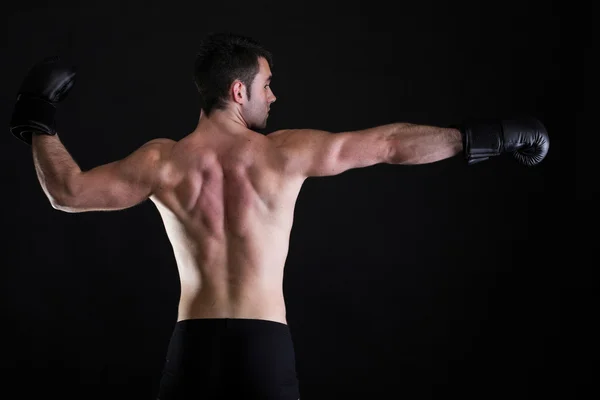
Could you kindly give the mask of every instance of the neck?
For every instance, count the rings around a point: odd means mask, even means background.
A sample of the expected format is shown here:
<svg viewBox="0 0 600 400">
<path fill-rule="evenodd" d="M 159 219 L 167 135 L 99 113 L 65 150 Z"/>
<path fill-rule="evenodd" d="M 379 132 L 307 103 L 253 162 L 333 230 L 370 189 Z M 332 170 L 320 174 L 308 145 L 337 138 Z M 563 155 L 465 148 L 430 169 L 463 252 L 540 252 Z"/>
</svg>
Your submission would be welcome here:
<svg viewBox="0 0 600 400">
<path fill-rule="evenodd" d="M 248 128 L 246 123 L 241 115 L 237 112 L 229 109 L 223 110 L 213 110 L 209 116 L 201 109 L 199 120 L 195 131 L 200 132 L 205 132 L 207 131 L 225 133 L 237 135 L 247 135 L 251 133 L 258 134 Z"/>
<path fill-rule="evenodd" d="M 233 126 L 244 127 L 242 128 L 248 129 L 248 126 L 240 111 L 237 109 L 233 109 L 229 107 L 225 109 L 213 110 L 209 116 L 201 109 L 198 125 L 200 125 L 205 122 L 209 122 L 220 125 Z"/>
</svg>

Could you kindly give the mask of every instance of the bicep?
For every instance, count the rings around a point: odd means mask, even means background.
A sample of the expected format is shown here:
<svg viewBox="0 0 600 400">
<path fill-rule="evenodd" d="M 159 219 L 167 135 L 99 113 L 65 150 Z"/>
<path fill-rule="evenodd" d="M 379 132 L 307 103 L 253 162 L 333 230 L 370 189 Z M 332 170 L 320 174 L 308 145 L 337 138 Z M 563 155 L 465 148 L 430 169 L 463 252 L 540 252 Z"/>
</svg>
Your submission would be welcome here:
<svg viewBox="0 0 600 400">
<path fill-rule="evenodd" d="M 147 199 L 152 193 L 158 183 L 159 171 L 164 152 L 164 146 L 168 144 L 164 140 L 158 139 L 147 143 L 123 159 L 105 164 L 80 173 L 73 177 L 69 185 L 69 196 L 63 203 L 61 209 L 70 212 L 99 211 L 119 210 L 131 207 Z"/>
</svg>

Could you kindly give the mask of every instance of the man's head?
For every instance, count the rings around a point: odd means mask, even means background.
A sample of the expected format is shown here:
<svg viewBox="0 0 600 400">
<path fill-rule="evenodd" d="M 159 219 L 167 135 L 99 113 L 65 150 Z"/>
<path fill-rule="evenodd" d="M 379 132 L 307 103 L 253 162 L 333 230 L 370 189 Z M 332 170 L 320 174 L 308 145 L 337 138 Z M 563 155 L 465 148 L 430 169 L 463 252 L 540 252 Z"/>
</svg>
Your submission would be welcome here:
<svg viewBox="0 0 600 400">
<path fill-rule="evenodd" d="M 194 68 L 194 78 L 200 96 L 201 108 L 206 115 L 210 116 L 213 110 L 224 110 L 232 106 L 240 114 L 250 129 L 261 129 L 265 127 L 270 105 L 276 99 L 270 88 L 270 81 L 272 62 L 272 55 L 253 39 L 232 33 L 214 33 L 208 35 L 202 42 L 196 57 Z"/>
</svg>

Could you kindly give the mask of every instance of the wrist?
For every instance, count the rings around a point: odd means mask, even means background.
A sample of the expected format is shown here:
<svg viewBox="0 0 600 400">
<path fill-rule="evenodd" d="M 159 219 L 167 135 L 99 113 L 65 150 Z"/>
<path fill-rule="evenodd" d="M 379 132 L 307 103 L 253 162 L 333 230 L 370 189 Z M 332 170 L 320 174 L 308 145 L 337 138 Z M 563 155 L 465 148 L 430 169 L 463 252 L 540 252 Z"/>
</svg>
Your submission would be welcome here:
<svg viewBox="0 0 600 400">
<path fill-rule="evenodd" d="M 458 153 L 464 150 L 465 140 L 464 141 L 464 136 L 460 130 L 456 128 L 446 128 L 447 130 L 447 134 L 450 143 L 453 147 L 456 153 Z"/>
</svg>

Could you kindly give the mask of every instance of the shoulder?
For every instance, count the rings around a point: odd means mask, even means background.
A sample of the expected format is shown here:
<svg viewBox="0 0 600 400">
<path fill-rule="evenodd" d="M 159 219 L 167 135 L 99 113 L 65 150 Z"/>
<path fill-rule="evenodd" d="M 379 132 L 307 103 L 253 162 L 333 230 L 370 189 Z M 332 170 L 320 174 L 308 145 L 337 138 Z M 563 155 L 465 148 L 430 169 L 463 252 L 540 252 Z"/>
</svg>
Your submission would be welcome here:
<svg viewBox="0 0 600 400">
<path fill-rule="evenodd" d="M 283 170 L 289 175 L 305 178 L 311 174 L 316 164 L 325 162 L 334 148 L 331 144 L 331 138 L 336 137 L 329 132 L 315 129 L 290 129 L 288 130 L 275 131 L 267 136 L 273 140 L 273 145 L 276 149 L 275 151 L 282 160 L 283 164 Z"/>
<path fill-rule="evenodd" d="M 146 146 L 157 147 L 171 147 L 177 142 L 174 140 L 166 138 L 156 138 L 146 142 L 142 147 Z"/>
<path fill-rule="evenodd" d="M 279 130 L 270 133 L 266 135 L 267 138 L 272 141 L 272 142 L 277 148 L 289 135 L 290 130 Z"/>
<path fill-rule="evenodd" d="M 174 140 L 166 138 L 155 138 L 144 143 L 138 150 L 139 151 L 158 158 L 163 159 L 168 155 L 169 155 L 173 147 L 177 142 Z"/>
</svg>

